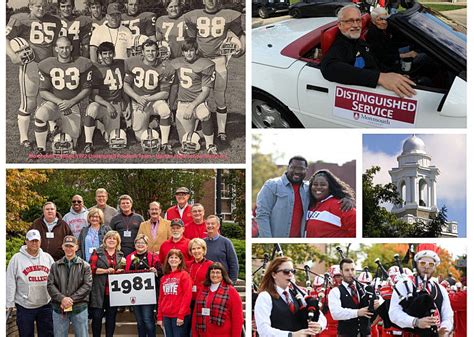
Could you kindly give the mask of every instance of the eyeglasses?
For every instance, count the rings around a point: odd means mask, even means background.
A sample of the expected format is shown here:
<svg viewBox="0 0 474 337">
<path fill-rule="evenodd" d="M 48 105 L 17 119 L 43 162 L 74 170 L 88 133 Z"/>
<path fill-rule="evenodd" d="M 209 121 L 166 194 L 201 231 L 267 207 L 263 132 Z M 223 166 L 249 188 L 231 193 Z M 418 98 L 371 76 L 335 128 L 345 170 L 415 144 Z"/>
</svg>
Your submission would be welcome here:
<svg viewBox="0 0 474 337">
<path fill-rule="evenodd" d="M 135 245 L 146 245 L 146 243 L 142 241 L 139 241 L 135 242 Z"/>
<path fill-rule="evenodd" d="M 423 267 L 427 265 L 430 267 L 434 267 L 435 265 L 435 263 L 434 262 L 422 261 L 417 262 Z"/>
<path fill-rule="evenodd" d="M 355 23 L 359 25 L 360 25 L 362 21 L 361 18 L 357 18 L 359 19 L 355 19 L 341 20 L 340 22 L 347 24 L 353 25 Z"/>
<path fill-rule="evenodd" d="M 76 204 L 79 204 L 83 202 L 80 200 L 72 200 L 72 203 L 74 204 L 78 203 Z"/>
<path fill-rule="evenodd" d="M 283 269 L 275 271 L 278 272 L 276 273 L 281 272 L 285 274 L 285 275 L 289 275 L 290 273 L 295 274 L 296 271 L 293 269 Z"/>
</svg>

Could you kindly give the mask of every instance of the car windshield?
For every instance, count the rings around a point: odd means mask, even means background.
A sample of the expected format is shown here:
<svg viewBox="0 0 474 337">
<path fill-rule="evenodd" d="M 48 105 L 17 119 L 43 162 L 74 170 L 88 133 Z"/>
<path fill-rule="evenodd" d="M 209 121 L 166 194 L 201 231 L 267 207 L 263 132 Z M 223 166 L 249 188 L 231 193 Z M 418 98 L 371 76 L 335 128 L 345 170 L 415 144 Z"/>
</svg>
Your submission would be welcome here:
<svg viewBox="0 0 474 337">
<path fill-rule="evenodd" d="M 430 36 L 436 36 L 437 41 L 461 57 L 466 61 L 466 36 L 464 32 L 458 31 L 456 30 L 445 22 L 446 19 L 436 16 L 432 13 L 424 11 L 414 13 L 408 17 L 408 22 L 414 27 L 416 27 L 425 33 Z M 460 26 L 460 30 L 464 27 Z"/>
</svg>

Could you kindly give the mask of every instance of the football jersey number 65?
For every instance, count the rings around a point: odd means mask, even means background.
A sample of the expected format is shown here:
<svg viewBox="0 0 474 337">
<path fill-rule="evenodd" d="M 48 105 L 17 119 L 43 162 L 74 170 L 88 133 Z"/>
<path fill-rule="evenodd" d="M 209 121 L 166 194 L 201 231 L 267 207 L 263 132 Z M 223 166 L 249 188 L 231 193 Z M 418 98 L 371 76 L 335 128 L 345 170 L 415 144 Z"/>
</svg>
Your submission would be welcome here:
<svg viewBox="0 0 474 337">
<path fill-rule="evenodd" d="M 225 19 L 222 17 L 213 17 L 212 20 L 208 17 L 199 17 L 197 20 L 197 28 L 199 32 L 199 36 L 204 37 L 208 37 L 210 36 L 215 37 L 219 37 L 224 34 L 225 24 Z"/>
</svg>

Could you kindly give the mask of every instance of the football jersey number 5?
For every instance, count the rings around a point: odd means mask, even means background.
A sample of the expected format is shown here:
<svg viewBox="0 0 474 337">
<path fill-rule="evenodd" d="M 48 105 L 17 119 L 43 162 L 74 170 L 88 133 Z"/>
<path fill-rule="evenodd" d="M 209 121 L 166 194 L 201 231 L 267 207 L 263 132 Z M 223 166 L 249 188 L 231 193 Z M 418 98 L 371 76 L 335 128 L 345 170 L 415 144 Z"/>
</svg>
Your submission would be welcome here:
<svg viewBox="0 0 474 337">
<path fill-rule="evenodd" d="M 181 87 L 187 89 L 191 87 L 193 83 L 192 84 L 192 79 L 189 75 L 193 73 L 193 70 L 189 68 L 184 68 L 184 67 L 179 69 L 180 71 L 180 76 L 179 76 Z"/>
<path fill-rule="evenodd" d="M 208 17 L 199 17 L 197 20 L 197 28 L 199 32 L 199 36 L 204 37 L 208 37 L 210 36 L 215 37 L 219 37 L 224 34 L 225 26 L 225 19 L 222 17 L 213 17 L 212 19 Z"/>
<path fill-rule="evenodd" d="M 77 89 L 80 83 L 80 71 L 75 67 L 71 67 L 73 68 L 68 68 L 64 70 L 60 68 L 52 68 L 50 72 L 51 82 L 54 87 L 59 90 L 63 90 L 65 87 L 70 90 L 74 90 Z"/>
<path fill-rule="evenodd" d="M 32 22 L 30 32 L 30 39 L 31 43 L 36 44 L 49 43 L 53 42 L 56 27 L 56 23 L 50 22 Z"/>
</svg>

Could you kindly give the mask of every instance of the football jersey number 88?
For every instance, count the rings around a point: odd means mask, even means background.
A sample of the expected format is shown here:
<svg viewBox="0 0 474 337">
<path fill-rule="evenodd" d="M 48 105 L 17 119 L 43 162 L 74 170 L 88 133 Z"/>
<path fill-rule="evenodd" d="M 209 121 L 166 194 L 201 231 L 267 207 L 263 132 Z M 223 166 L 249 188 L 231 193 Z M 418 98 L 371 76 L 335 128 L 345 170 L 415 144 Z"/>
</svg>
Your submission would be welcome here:
<svg viewBox="0 0 474 337">
<path fill-rule="evenodd" d="M 31 25 L 30 35 L 30 39 L 31 43 L 35 44 L 50 43 L 53 41 L 55 32 L 56 24 L 52 22 L 32 22 Z"/>
<path fill-rule="evenodd" d="M 199 33 L 200 37 L 208 37 L 210 36 L 215 37 L 219 37 L 224 34 L 225 24 L 225 19 L 222 17 L 213 17 L 212 19 L 208 17 L 199 17 L 197 20 L 197 26 Z"/>
<path fill-rule="evenodd" d="M 141 88 L 143 87 L 148 90 L 152 90 L 156 88 L 158 85 L 159 79 L 159 75 L 156 71 L 152 70 L 149 69 L 145 71 L 144 69 L 140 68 L 134 68 L 131 72 L 135 75 L 134 78 L 134 82 L 137 87 Z"/>
</svg>

